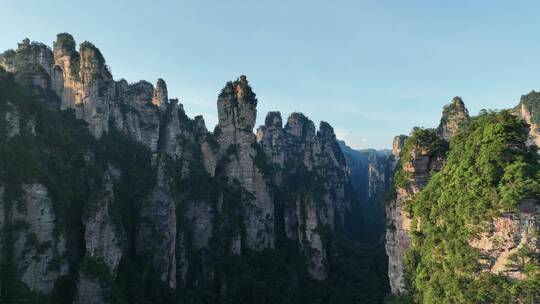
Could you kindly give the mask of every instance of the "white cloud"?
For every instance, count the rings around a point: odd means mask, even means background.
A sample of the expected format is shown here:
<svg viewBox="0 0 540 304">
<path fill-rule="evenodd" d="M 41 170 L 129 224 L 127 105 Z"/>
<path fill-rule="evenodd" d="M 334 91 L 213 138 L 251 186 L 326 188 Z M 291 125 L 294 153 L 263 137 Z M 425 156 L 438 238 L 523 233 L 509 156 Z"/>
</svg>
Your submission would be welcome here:
<svg viewBox="0 0 540 304">
<path fill-rule="evenodd" d="M 334 131 L 336 135 L 337 138 L 346 142 L 349 137 L 349 132 L 346 130 L 338 128 L 335 128 Z"/>
</svg>

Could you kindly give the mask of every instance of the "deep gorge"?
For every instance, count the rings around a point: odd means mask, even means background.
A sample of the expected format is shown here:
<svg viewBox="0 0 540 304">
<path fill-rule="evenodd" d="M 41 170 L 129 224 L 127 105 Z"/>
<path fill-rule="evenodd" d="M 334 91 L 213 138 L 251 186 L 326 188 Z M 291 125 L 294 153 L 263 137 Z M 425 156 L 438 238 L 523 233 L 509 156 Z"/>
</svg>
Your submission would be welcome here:
<svg viewBox="0 0 540 304">
<path fill-rule="evenodd" d="M 78 46 L 70 34 L 60 33 L 52 47 L 25 39 L 15 49 L 0 54 L 0 303 L 450 303 L 536 303 L 540 300 L 539 227 L 540 166 L 537 152 L 540 99 L 536 91 L 523 96 L 515 108 L 471 115 L 459 96 L 443 107 L 440 124 L 433 128 L 415 128 L 407 135 L 395 136 L 391 150 L 355 150 L 336 138 L 333 127 L 322 120 L 317 127 L 307 114 L 296 112 L 285 117 L 278 111 L 267 112 L 263 125 L 256 127 L 258 97 L 245 75 L 226 83 L 217 96 L 218 124 L 209 131 L 202 116 L 189 117 L 178 99 L 169 96 L 165 80 L 130 82 L 114 79 L 99 48 L 87 41 Z"/>
<path fill-rule="evenodd" d="M 329 124 L 321 122 L 318 129 L 303 113 L 292 113 L 283 124 L 280 112 L 269 112 L 263 125 L 254 132 L 258 101 L 245 76 L 227 83 L 217 98 L 219 122 L 214 131 L 208 131 L 201 116 L 189 118 L 178 100 L 169 98 L 165 81 L 158 80 L 156 86 L 144 81 L 131 84 L 114 80 L 99 49 L 89 42 L 82 43 L 78 51 L 72 35 L 59 34 L 52 50 L 46 45 L 25 40 L 15 50 L 2 53 L 2 144 L 0 189 L 2 206 L 2 300 L 7 303 L 22 299 L 37 303 L 249 303 L 257 302 L 276 303 L 380 303 L 388 291 L 381 227 L 368 232 L 366 205 L 375 200 L 374 194 L 361 196 L 358 192 L 367 191 L 369 179 L 352 182 L 345 157 Z M 382 223 L 381 201 L 374 222 Z M 357 170 L 368 170 L 369 161 Z"/>
</svg>

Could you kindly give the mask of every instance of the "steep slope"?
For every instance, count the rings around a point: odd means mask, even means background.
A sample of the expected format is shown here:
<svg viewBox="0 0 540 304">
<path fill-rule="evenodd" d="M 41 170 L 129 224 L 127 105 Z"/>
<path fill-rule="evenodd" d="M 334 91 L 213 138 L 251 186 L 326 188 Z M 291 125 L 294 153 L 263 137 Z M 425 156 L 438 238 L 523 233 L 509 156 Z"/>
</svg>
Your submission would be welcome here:
<svg viewBox="0 0 540 304">
<path fill-rule="evenodd" d="M 540 92 L 531 91 L 529 94 L 521 96 L 520 102 L 515 111 L 524 121 L 530 125 L 529 136 L 530 134 L 529 144 L 533 144 L 540 148 L 540 131 L 539 127 L 540 123 Z"/>
<path fill-rule="evenodd" d="M 535 181 L 538 177 L 538 158 L 530 151 L 535 151 L 535 147 L 528 148 L 534 141 L 535 131 L 524 124 L 531 122 L 530 110 L 534 107 L 533 96 L 523 97 L 517 114 L 524 118 L 525 123 L 508 112 L 493 113 L 484 111 L 477 117 L 470 119 L 461 99 L 456 97 L 443 111 L 443 117 L 437 130 L 415 129 L 403 145 L 394 179 L 394 197 L 387 206 L 387 218 L 388 222 L 386 249 L 389 259 L 389 276 L 392 293 L 397 295 L 410 294 L 417 303 L 438 303 L 442 301 L 472 303 L 535 303 L 539 300 L 538 287 L 538 240 L 536 236 L 538 229 L 538 189 Z"/>
<path fill-rule="evenodd" d="M 411 233 L 412 237 L 411 247 L 406 254 L 405 263 L 415 298 L 424 303 L 453 302 L 462 301 L 479 303 L 537 303 L 540 298 L 538 290 L 540 274 L 537 256 L 538 252 L 539 204 L 538 204 L 540 168 L 537 155 L 526 146 L 528 126 L 506 111 L 490 113 L 476 117 L 455 136 L 446 163 L 441 172 L 433 176 L 424 190 L 407 204 L 412 213 Z"/>
<path fill-rule="evenodd" d="M 363 216 L 363 234 L 368 242 L 375 243 L 380 243 L 385 230 L 385 193 L 390 185 L 390 181 L 395 167 L 395 159 L 389 150 L 375 150 L 371 149 L 361 150 L 355 150 L 346 145 L 345 141 L 338 141 L 346 159 L 348 168 L 351 176 L 351 181 L 358 195 L 358 201 L 359 207 L 362 211 Z"/>
<path fill-rule="evenodd" d="M 2 230 L 1 297 L 5 302 L 23 298 L 38 303 L 177 303 L 223 302 L 250 303 L 257 301 L 278 302 L 288 298 L 294 303 L 322 298 L 343 300 L 351 304 L 363 298 L 374 303 L 380 301 L 387 288 L 382 274 L 385 263 L 381 255 L 345 237 L 354 193 L 343 155 L 337 144 L 332 127 L 322 121 L 318 131 L 307 117 L 293 113 L 283 128 L 280 117 L 270 113 L 256 136 L 253 132 L 258 101 L 245 76 L 226 84 L 217 101 L 219 124 L 213 132 L 207 131 L 202 117 L 188 118 L 178 100 L 168 98 L 166 83 L 159 78 L 155 87 L 144 81 L 129 85 L 126 80 L 115 81 L 100 52 L 93 44 L 84 41 L 77 52 L 72 36 L 64 33 L 58 35 L 53 51 L 41 43 L 23 41 L 16 51 L 6 51 L 0 57 L 0 66 L 11 73 L 1 72 L 0 127 L 3 142 L 0 163 L 0 226 Z M 363 272 L 354 271 L 351 262 L 370 266 Z M 343 276 L 356 277 L 351 281 L 342 281 Z"/>
<path fill-rule="evenodd" d="M 283 217 L 285 230 L 283 236 L 287 238 L 297 240 L 306 251 L 310 252 L 310 263 L 308 270 L 316 278 L 323 279 L 327 271 L 325 263 L 328 249 L 328 240 L 317 231 L 343 229 L 346 217 L 351 208 L 351 201 L 354 195 L 351 191 L 345 160 L 338 146 L 332 127 L 323 121 L 317 133 L 313 122 L 301 113 L 294 113 L 289 116 L 286 125 L 282 128 L 282 121 L 280 112 L 271 112 L 266 116 L 265 125 L 257 129 L 257 139 L 264 152 L 271 157 L 276 173 L 275 182 L 279 189 L 277 206 Z"/>
<path fill-rule="evenodd" d="M 412 198 L 426 186 L 430 177 L 442 168 L 447 145 L 436 134 L 433 129 L 414 129 L 402 145 L 400 155 L 398 167 L 395 174 L 390 199 L 386 208 L 387 223 L 386 240 L 386 251 L 389 258 L 389 277 L 392 293 L 397 294 L 406 293 L 404 265 L 403 264 L 404 254 L 410 244 L 410 236 L 412 224 L 411 213 L 405 206 Z M 398 136 L 397 141 L 401 142 Z"/>
<path fill-rule="evenodd" d="M 404 255 L 410 244 L 411 222 L 411 213 L 405 206 L 416 194 L 424 189 L 432 175 L 439 171 L 443 166 L 448 148 L 448 142 L 459 129 L 469 118 L 468 111 L 460 97 L 455 97 L 450 104 L 444 106 L 440 123 L 437 129 L 428 129 L 414 128 L 409 137 L 401 135 L 394 138 L 393 149 L 395 172 L 389 192 L 390 196 L 386 206 L 387 227 L 386 232 L 386 251 L 389 258 L 388 270 L 391 289 L 393 294 L 403 294 L 407 292 L 405 284 Z"/>
<path fill-rule="evenodd" d="M 444 107 L 440 123 L 437 129 L 438 136 L 445 140 L 449 142 L 454 135 L 456 134 L 463 122 L 469 120 L 469 113 L 460 97 L 454 97 L 451 103 Z"/>
</svg>

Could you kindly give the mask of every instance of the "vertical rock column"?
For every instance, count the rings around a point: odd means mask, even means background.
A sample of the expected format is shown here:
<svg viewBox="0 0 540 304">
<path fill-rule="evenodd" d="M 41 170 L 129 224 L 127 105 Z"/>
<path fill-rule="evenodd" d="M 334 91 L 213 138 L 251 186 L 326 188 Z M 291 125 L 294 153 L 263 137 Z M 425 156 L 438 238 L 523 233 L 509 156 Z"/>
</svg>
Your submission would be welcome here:
<svg viewBox="0 0 540 304">
<path fill-rule="evenodd" d="M 344 156 L 336 140 L 333 129 L 328 123 L 321 122 L 318 133 L 312 121 L 300 113 L 294 113 L 289 116 L 287 123 L 283 128 L 280 112 L 269 112 L 266 118 L 265 125 L 260 127 L 257 132 L 257 140 L 275 167 L 275 183 L 280 186 L 281 192 L 278 213 L 280 217 L 277 222 L 282 223 L 285 237 L 297 241 L 307 257 L 307 270 L 312 277 L 319 280 L 325 279 L 327 275 L 327 246 L 321 232 L 327 228 L 331 230 L 344 222 L 345 215 L 350 208 L 350 203 L 345 194 L 345 186 L 349 181 L 349 176 Z"/>
<path fill-rule="evenodd" d="M 404 208 L 404 204 L 412 199 L 415 194 L 423 190 L 432 175 L 441 170 L 445 160 L 442 152 L 443 146 L 447 144 L 460 128 L 469 118 L 469 113 L 460 97 L 454 97 L 452 102 L 444 107 L 440 124 L 436 130 L 430 129 L 425 131 L 434 135 L 432 137 L 424 138 L 415 138 L 413 130 L 413 136 L 407 139 L 402 135 L 394 138 L 392 153 L 396 161 L 396 172 L 402 176 L 401 184 L 395 186 L 395 197 L 387 203 L 386 208 L 387 227 L 385 248 L 389 259 L 388 272 L 392 294 L 403 294 L 407 292 L 405 288 L 405 277 L 403 260 L 404 254 L 410 243 L 410 231 L 416 227 L 411 227 L 412 215 Z M 400 156 L 405 157 L 408 161 L 399 160 Z"/>
<path fill-rule="evenodd" d="M 258 251 L 267 248 L 274 248 L 274 204 L 267 183 L 267 179 L 263 174 L 260 167 L 254 161 L 260 150 L 255 149 L 257 143 L 253 129 L 255 122 L 257 101 L 256 96 L 249 85 L 245 76 L 241 76 L 237 81 L 227 83 L 218 98 L 219 132 L 218 140 L 220 148 L 219 157 L 224 166 L 222 174 L 232 180 L 238 180 L 241 186 L 248 192 L 237 205 L 243 212 L 244 243 L 247 248 Z"/>
<path fill-rule="evenodd" d="M 99 50 L 91 42 L 85 42 L 81 44 L 79 53 L 75 49 L 75 42 L 73 38 L 70 34 L 64 33 L 58 35 L 54 47 L 55 68 L 53 68 L 55 79 L 55 84 L 54 88 L 61 97 L 61 109 L 73 108 L 75 110 L 77 117 L 83 119 L 88 122 L 91 133 L 98 138 L 105 132 L 108 131 L 109 110 L 112 94 L 114 90 L 114 82 L 111 74 L 105 64 L 104 58 Z M 60 74 L 63 81 L 63 87 L 60 87 L 57 83 L 60 78 Z"/>
</svg>

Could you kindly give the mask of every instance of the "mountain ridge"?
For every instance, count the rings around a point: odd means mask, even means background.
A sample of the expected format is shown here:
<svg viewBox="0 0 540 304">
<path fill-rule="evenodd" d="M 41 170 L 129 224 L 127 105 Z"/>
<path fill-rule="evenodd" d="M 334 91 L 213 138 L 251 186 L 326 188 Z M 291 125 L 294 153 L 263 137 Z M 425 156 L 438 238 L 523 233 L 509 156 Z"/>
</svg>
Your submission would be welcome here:
<svg viewBox="0 0 540 304">
<path fill-rule="evenodd" d="M 369 259 L 384 268 L 381 249 L 345 251 L 343 242 L 355 242 L 345 237 L 348 227 L 356 225 L 351 219 L 355 193 L 332 127 L 323 121 L 317 130 L 312 121 L 300 113 L 291 114 L 283 128 L 280 115 L 269 113 L 266 123 L 254 134 L 258 100 L 245 76 L 226 83 L 217 99 L 219 122 L 214 131 L 208 131 L 201 116 L 189 118 L 177 99 L 169 99 L 165 81 L 158 79 L 155 86 L 145 81 L 129 84 L 124 80 L 114 80 L 102 54 L 92 43 L 83 42 L 77 52 L 72 35 L 58 34 L 53 50 L 42 44 L 24 40 L 15 51 L 4 52 L 0 57 L 0 66 L 7 71 L 2 80 L 12 96 L 3 96 L 0 120 L 5 127 L 5 155 L 11 157 L 17 149 L 25 151 L 34 146 L 43 149 L 21 156 L 24 161 L 44 168 L 45 175 L 23 174 L 20 179 L 12 179 L 17 173 L 6 163 L 2 163 L 0 189 L 9 189 L 0 200 L 2 204 L 1 225 L 9 239 L 19 240 L 14 247 L 4 242 L 4 270 L 13 269 L 0 279 L 6 301 L 35 293 L 37 302 L 92 303 L 133 302 L 137 299 L 161 303 L 173 302 L 179 299 L 195 302 L 212 298 L 250 303 L 255 299 L 279 297 L 310 298 L 321 291 L 331 298 L 339 291 L 335 273 L 352 271 L 338 263 L 344 253 L 358 259 Z M 256 269 L 279 272 L 279 276 L 297 282 L 298 288 L 274 294 L 270 291 L 282 288 L 282 281 L 245 268 L 246 263 Z M 33 216 L 30 208 L 19 212 L 12 208 L 16 202 L 23 206 L 42 205 L 47 208 L 47 218 Z M 273 269 L 255 258 L 271 251 L 283 266 Z M 383 282 L 369 291 L 370 297 L 381 299 L 387 287 Z M 61 166 L 50 153 L 54 150 L 63 158 L 73 152 L 73 161 Z M 65 182 L 77 169 L 81 171 L 81 185 Z M 47 118 L 58 116 L 56 130 L 47 128 Z M 37 99 L 28 95 L 17 96 L 22 87 L 31 88 Z M 358 299 L 361 289 L 348 289 L 351 299 Z M 360 282 L 369 280 L 364 274 L 353 274 Z M 71 226 L 60 226 L 60 219 L 72 220 Z M 265 281 L 267 286 L 249 285 L 256 280 Z M 48 227 L 43 234 L 37 233 L 40 225 Z M 24 223 L 25 230 L 16 230 L 17 223 Z M 234 276 L 235 271 L 243 271 L 246 277 Z M 241 293 L 245 286 L 253 295 Z M 33 110 L 26 114 L 26 104 Z M 70 125 L 78 126 L 66 132 Z"/>
</svg>

